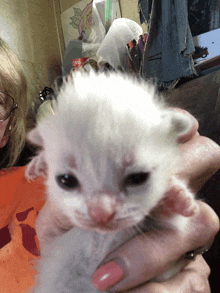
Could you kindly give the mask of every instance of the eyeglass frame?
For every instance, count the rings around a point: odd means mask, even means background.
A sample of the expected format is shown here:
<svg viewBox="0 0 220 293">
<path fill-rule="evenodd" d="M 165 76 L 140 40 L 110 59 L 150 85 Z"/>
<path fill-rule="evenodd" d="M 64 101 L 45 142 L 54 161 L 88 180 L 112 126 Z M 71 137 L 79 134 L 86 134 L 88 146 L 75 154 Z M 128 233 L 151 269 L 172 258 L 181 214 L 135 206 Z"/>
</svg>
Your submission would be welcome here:
<svg viewBox="0 0 220 293">
<path fill-rule="evenodd" d="M 4 120 L 0 119 L 0 122 L 2 122 L 8 119 L 12 113 L 15 109 L 19 109 L 17 108 L 19 107 L 17 103 L 15 103 L 15 101 L 13 97 L 12 97 L 8 94 L 2 91 L 0 91 L 0 93 L 2 93 L 8 96 L 12 99 L 13 103 L 12 107 L 9 114 Z"/>
</svg>

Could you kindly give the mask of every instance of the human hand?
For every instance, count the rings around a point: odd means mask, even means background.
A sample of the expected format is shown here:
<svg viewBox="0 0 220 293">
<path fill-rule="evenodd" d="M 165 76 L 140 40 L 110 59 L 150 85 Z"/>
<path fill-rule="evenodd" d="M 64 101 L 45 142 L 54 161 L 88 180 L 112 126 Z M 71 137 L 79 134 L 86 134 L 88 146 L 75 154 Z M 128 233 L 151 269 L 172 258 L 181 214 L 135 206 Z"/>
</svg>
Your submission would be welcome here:
<svg viewBox="0 0 220 293">
<path fill-rule="evenodd" d="M 135 293 L 133 292 L 144 293 L 182 293 L 189 292 L 210 293 L 210 288 L 208 278 L 210 273 L 210 269 L 202 256 L 203 255 L 197 255 L 195 261 L 189 263 L 183 270 L 183 271 L 178 274 L 173 278 L 165 282 L 161 283 L 150 282 L 146 286 L 141 289 L 143 290 L 135 291 L 129 291 L 129 293 Z"/>
<path fill-rule="evenodd" d="M 198 200 L 199 211 L 196 215 L 190 218 L 190 223 L 188 231 L 185 235 L 181 235 L 175 231 L 168 231 L 157 234 L 152 231 L 145 234 L 145 237 L 137 237 L 120 248 L 108 256 L 105 260 L 105 265 L 97 270 L 93 277 L 93 285 L 102 291 L 112 288 L 108 291 L 138 292 L 170 293 L 175 292 L 187 293 L 194 292 L 206 293 L 210 292 L 208 281 L 209 269 L 201 256 L 197 256 L 195 261 L 188 264 L 181 272 L 171 279 L 165 282 L 161 283 L 148 282 L 148 281 L 166 271 L 174 262 L 182 257 L 189 251 L 194 251 L 199 248 L 209 246 L 212 242 L 219 228 L 219 221 L 217 216 L 209 206 Z M 194 126 L 188 134 L 180 138 L 182 155 L 182 166 L 177 175 L 181 179 L 188 183 L 192 190 L 196 193 L 202 186 L 220 167 L 220 147 L 208 138 L 199 136 L 198 131 L 198 122 L 195 120 Z"/>
<path fill-rule="evenodd" d="M 125 292 L 129 293 L 136 293 L 134 292 L 143 293 L 180 293 L 189 292 L 210 293 L 210 288 L 209 284 L 208 279 L 210 273 L 210 269 L 204 259 L 201 255 L 197 255 L 196 259 L 184 268 L 185 269 L 173 278 L 165 282 L 161 283 L 150 282 L 141 288 L 136 289 Z"/>
</svg>

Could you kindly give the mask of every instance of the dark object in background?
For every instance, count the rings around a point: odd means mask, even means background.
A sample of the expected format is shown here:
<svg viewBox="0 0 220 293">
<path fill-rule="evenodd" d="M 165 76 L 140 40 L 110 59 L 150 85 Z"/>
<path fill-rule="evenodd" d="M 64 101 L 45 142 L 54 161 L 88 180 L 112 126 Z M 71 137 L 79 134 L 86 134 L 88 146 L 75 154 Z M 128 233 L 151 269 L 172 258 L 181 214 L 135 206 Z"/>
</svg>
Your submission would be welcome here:
<svg viewBox="0 0 220 293">
<path fill-rule="evenodd" d="M 197 59 L 201 57 L 204 58 L 206 58 L 208 54 L 209 54 L 208 49 L 207 47 L 195 46 L 195 51 L 192 56 L 194 58 L 192 59 Z"/>
<path fill-rule="evenodd" d="M 36 157 L 37 152 L 39 149 L 40 148 L 33 145 L 28 142 L 26 142 L 24 148 L 21 153 L 19 158 L 16 164 L 14 165 L 17 166 L 24 166 L 28 164 L 35 155 Z"/>
<path fill-rule="evenodd" d="M 64 76 L 69 74 L 70 72 L 73 67 L 72 60 L 85 57 L 84 55 L 83 57 L 82 46 L 82 41 L 77 39 L 75 39 L 70 41 L 66 49 L 63 60 L 62 68 L 62 72 Z"/>
<path fill-rule="evenodd" d="M 194 36 L 199 35 L 204 33 L 210 31 L 211 11 L 216 1 L 214 0 L 209 1 L 205 0 L 189 0 L 188 3 L 188 18 L 190 29 L 193 37 Z"/>
<path fill-rule="evenodd" d="M 20 155 L 18 160 L 15 165 L 15 167 L 27 165 L 36 154 L 39 149 L 39 148 L 33 145 L 32 145 L 28 142 L 26 142 L 24 147 Z M 7 143 L 5 147 L 0 149 L 0 162 L 4 162 L 0 165 L 0 169 L 6 168 L 8 161 L 9 158 L 6 158 L 5 155 L 7 152 L 8 146 Z"/>
<path fill-rule="evenodd" d="M 45 87 L 41 92 L 40 90 L 39 97 L 40 101 L 43 102 L 49 99 L 52 99 L 52 97 L 51 97 L 54 93 L 53 89 L 49 87 Z"/>
</svg>

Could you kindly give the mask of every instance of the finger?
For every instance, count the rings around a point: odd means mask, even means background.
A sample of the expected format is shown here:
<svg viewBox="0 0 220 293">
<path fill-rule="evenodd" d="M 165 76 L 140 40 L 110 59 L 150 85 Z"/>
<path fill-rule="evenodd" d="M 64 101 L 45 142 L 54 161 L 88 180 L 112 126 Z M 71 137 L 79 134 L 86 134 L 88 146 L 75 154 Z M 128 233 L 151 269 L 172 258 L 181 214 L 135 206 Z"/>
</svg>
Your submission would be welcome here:
<svg viewBox="0 0 220 293">
<path fill-rule="evenodd" d="M 204 259 L 201 255 L 198 255 L 195 261 L 190 263 L 191 264 L 180 273 L 176 276 L 170 280 L 163 283 L 163 287 L 170 293 L 192 293 L 196 292 L 203 293 L 210 293 L 210 288 L 208 278 L 210 274 L 210 269 Z"/>
<path fill-rule="evenodd" d="M 181 164 L 179 164 L 178 177 L 187 181 L 194 192 L 198 192 L 208 179 L 216 172 L 217 172 L 220 167 L 220 147 L 214 142 L 210 139 L 206 137 L 200 136 L 195 135 L 191 140 L 184 144 L 180 144 L 180 150 L 182 154 Z"/>
<path fill-rule="evenodd" d="M 124 293 L 172 293 L 166 289 L 163 285 L 163 284 L 152 282 L 151 282 L 146 285 L 144 285 L 140 287 L 135 288 L 134 290 L 124 291 Z M 190 293 L 189 291 L 188 293 Z"/>
<path fill-rule="evenodd" d="M 207 137 L 203 137 L 199 135 L 198 130 L 199 125 L 197 120 L 189 113 L 185 110 L 178 108 L 172 108 L 176 111 L 184 112 L 186 115 L 190 115 L 194 120 L 193 126 L 189 132 L 179 138 L 180 148 L 182 155 L 182 160 L 180 166 L 179 177 L 184 179 L 189 182 L 192 189 L 197 193 L 205 183 L 220 167 L 220 148 L 217 144 Z"/>
<path fill-rule="evenodd" d="M 175 110 L 175 111 L 179 111 L 182 112 L 187 115 L 191 116 L 191 117 L 194 122 L 193 126 L 192 127 L 189 132 L 183 135 L 178 138 L 178 142 L 182 144 L 183 143 L 184 143 L 191 139 L 193 136 L 198 135 L 197 130 L 198 132 L 199 124 L 195 117 L 190 114 L 190 113 L 185 110 L 178 108 L 171 108 Z"/>
<path fill-rule="evenodd" d="M 171 264 L 182 257 L 185 253 L 207 245 L 212 241 L 219 228 L 219 221 L 217 216 L 209 206 L 202 202 L 198 202 L 200 212 L 194 217 L 190 218 L 190 222 L 188 230 L 184 233 L 179 233 L 176 231 L 166 231 L 158 233 L 154 231 L 149 232 L 142 237 L 136 237 L 109 255 L 105 260 L 106 264 L 97 270 L 93 276 L 93 285 L 99 290 L 104 291 L 112 287 L 111 290 L 116 291 L 121 291 L 130 289 L 149 280 L 161 274 L 169 269 Z M 115 274 L 116 269 L 120 274 Z M 204 236 L 204 231 L 206 232 Z"/>
<path fill-rule="evenodd" d="M 197 292 L 202 293 L 210 293 L 210 288 L 208 280 L 210 273 L 210 269 L 209 267 L 201 255 L 198 255 L 195 261 L 190 263 L 183 271 L 171 279 L 165 282 L 160 283 L 150 282 L 132 290 L 126 291 L 123 293 L 193 293 Z"/>
</svg>

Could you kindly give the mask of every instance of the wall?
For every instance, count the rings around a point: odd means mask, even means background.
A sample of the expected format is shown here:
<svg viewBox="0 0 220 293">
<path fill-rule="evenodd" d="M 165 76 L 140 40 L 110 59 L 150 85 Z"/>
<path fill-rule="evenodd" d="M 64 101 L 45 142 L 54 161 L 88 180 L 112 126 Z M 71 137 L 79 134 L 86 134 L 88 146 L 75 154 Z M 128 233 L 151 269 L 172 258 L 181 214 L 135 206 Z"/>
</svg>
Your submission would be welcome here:
<svg viewBox="0 0 220 293">
<path fill-rule="evenodd" d="M 74 5 L 81 1 L 82 0 L 59 0 L 60 2 L 61 13 L 68 9 Z"/>
<path fill-rule="evenodd" d="M 1 0 L 0 21 L 0 36 L 5 40 L 18 56 L 25 70 L 29 85 L 29 99 L 38 98 L 39 90 L 50 84 L 52 80 L 60 71 L 61 60 L 64 50 L 61 27 L 59 24 L 60 12 L 59 0 Z"/>
<path fill-rule="evenodd" d="M 140 24 L 138 9 L 138 0 L 119 0 L 120 7 L 121 9 L 122 17 L 131 19 L 135 21 L 139 24 Z M 60 0 L 61 13 L 63 12 L 77 3 L 81 1 L 79 0 Z M 145 24 L 141 25 L 141 26 L 144 32 L 146 32 L 147 28 Z"/>
</svg>

